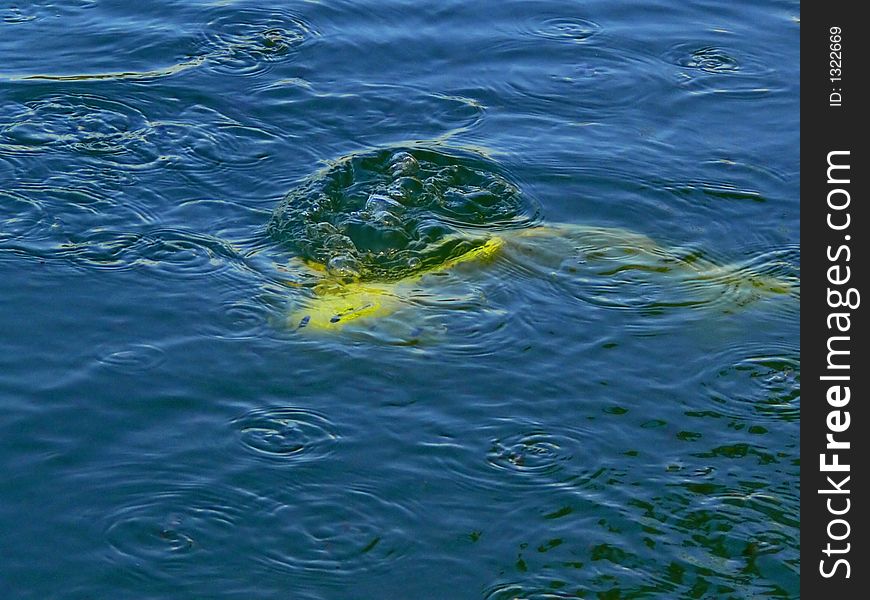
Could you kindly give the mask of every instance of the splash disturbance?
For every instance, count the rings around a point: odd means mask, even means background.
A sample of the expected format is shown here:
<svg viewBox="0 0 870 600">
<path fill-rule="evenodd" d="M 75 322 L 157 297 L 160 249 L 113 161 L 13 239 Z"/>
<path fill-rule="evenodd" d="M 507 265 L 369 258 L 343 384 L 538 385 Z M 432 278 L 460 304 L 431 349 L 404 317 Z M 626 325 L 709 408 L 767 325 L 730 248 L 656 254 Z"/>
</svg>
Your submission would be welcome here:
<svg viewBox="0 0 870 600">
<path fill-rule="evenodd" d="M 0 363 L 0 590 L 9 598 L 217 599 L 480 598 L 798 598 L 799 594 L 800 237 L 799 232 L 799 3 L 788 0 L 744 3 L 481 1 L 30 0 L 0 3 Z"/>
<path fill-rule="evenodd" d="M 482 243 L 463 233 L 475 228 L 521 225 L 530 221 L 536 213 L 535 205 L 520 193 L 520 189 L 481 157 L 466 156 L 461 158 L 434 151 L 414 148 L 379 151 L 340 159 L 324 171 L 305 181 L 287 195 L 269 223 L 269 234 L 298 252 L 303 259 L 324 265 L 328 273 L 373 279 L 398 279 L 458 257 Z"/>
<path fill-rule="evenodd" d="M 760 257 L 747 265 L 716 265 L 700 252 L 664 248 L 645 235 L 621 229 L 565 224 L 535 224 L 538 206 L 499 173 L 505 170 L 496 163 L 471 154 L 460 155 L 428 150 L 399 148 L 344 157 L 297 185 L 276 208 L 268 227 L 269 236 L 295 254 L 288 267 L 302 278 L 291 286 L 313 287 L 315 299 L 289 317 L 290 326 L 300 330 L 338 330 L 351 321 L 368 323 L 401 310 L 403 304 L 443 305 L 456 293 L 453 284 L 464 278 L 451 272 L 476 266 L 483 295 L 494 280 L 504 286 L 504 279 L 523 280 L 524 287 L 547 281 L 580 301 L 604 307 L 635 310 L 693 309 L 718 305 L 730 311 L 770 295 L 796 295 L 797 278 L 774 277 Z M 486 301 L 481 306 L 505 313 L 508 309 Z M 455 312 L 472 312 L 473 308 L 462 302 Z M 409 329 L 415 342 L 421 327 Z M 464 273 L 466 281 L 476 274 Z"/>
</svg>

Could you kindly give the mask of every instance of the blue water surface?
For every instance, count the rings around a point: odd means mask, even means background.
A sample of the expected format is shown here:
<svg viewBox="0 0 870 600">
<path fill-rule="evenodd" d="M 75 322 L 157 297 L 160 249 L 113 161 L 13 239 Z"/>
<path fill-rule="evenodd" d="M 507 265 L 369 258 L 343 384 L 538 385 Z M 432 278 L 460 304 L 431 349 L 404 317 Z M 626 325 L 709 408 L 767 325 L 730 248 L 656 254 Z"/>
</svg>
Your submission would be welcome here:
<svg viewBox="0 0 870 600">
<path fill-rule="evenodd" d="M 0 5 L 0 597 L 20 599 L 273 598 L 291 599 L 794 598 L 799 597 L 799 2 L 778 0 L 745 2 L 455 1 L 12 0 Z M 584 271 L 587 257 L 555 246 L 540 270 L 503 258 L 452 274 L 430 299 L 413 298 L 395 318 L 321 335 L 289 320 L 300 301 L 298 239 L 281 240 L 267 230 L 276 206 L 315 173 L 351 157 L 402 148 L 489 166 L 523 196 L 525 226 L 554 224 L 608 228 L 619 239 L 650 239 L 665 267 Z M 788 285 L 750 293 L 723 279 L 680 286 L 666 265 L 737 265 L 738 278 L 765 277 Z"/>
</svg>

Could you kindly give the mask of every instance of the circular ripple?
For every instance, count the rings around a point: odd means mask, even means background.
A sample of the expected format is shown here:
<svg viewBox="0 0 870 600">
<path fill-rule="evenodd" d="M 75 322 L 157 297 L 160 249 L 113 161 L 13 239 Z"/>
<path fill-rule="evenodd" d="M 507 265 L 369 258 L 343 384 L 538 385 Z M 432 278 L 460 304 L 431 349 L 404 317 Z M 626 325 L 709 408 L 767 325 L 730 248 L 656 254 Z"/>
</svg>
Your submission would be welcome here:
<svg viewBox="0 0 870 600">
<path fill-rule="evenodd" d="M 269 64 L 285 60 L 293 54 L 314 32 L 305 22 L 296 16 L 269 9 L 244 9 L 216 17 L 208 23 L 202 35 L 201 47 L 204 54 L 217 71 L 244 74 L 260 73 L 268 68 Z"/>
<path fill-rule="evenodd" d="M 562 592 L 555 590 L 549 590 L 531 587 L 518 583 L 501 583 L 493 586 L 487 590 L 483 596 L 485 600 L 555 600 L 573 598 L 578 598 L 577 594 L 569 592 Z"/>
<path fill-rule="evenodd" d="M 328 455 L 332 445 L 338 438 L 333 425 L 327 418 L 315 412 L 297 408 L 271 408 L 252 411 L 232 422 L 239 432 L 241 441 L 245 448 L 258 456 L 273 460 L 295 462 L 316 460 Z"/>
<path fill-rule="evenodd" d="M 595 431 L 575 428 L 542 429 L 541 425 L 533 423 L 517 423 L 515 419 L 506 419 L 489 426 L 477 427 L 487 434 L 489 441 L 485 446 L 462 444 L 445 444 L 443 439 L 437 440 L 437 447 L 433 447 L 433 459 L 439 469 L 450 474 L 450 480 L 468 489 L 498 491 L 570 487 L 577 489 L 598 486 L 600 477 L 610 471 L 602 466 L 606 461 L 597 455 L 602 446 L 595 441 Z"/>
<path fill-rule="evenodd" d="M 148 233 L 144 238 L 144 242 L 132 258 L 137 263 L 156 267 L 170 274 L 186 276 L 210 274 L 225 270 L 238 256 L 236 250 L 227 242 L 215 237 L 182 230 L 163 229 Z"/>
<path fill-rule="evenodd" d="M 106 517 L 105 537 L 113 551 L 121 557 L 153 564 L 169 560 L 181 560 L 203 551 L 215 552 L 236 529 L 244 509 L 244 504 L 234 490 L 218 490 L 192 487 L 183 489 L 146 495 L 126 504 Z"/>
<path fill-rule="evenodd" d="M 222 327 L 218 334 L 221 338 L 230 339 L 252 339 L 261 337 L 268 326 L 268 314 L 264 305 L 250 301 L 241 302 L 233 301 L 222 306 Z"/>
<path fill-rule="evenodd" d="M 230 267 L 239 257 L 232 245 L 221 239 L 188 231 L 169 229 L 152 230 L 144 233 L 113 231 L 101 228 L 96 228 L 79 234 L 71 234 L 68 241 L 47 256 L 67 260 L 91 268 L 113 270 L 126 270 L 136 268 L 156 269 L 168 275 L 179 275 L 186 278 L 192 275 L 205 275 L 223 271 Z"/>
<path fill-rule="evenodd" d="M 17 154 L 42 152 L 48 150 L 66 150 L 107 161 L 122 163 L 151 163 L 159 157 L 148 138 L 153 128 L 141 111 L 124 103 L 93 95 L 47 96 L 21 105 L 0 123 L 0 150 Z"/>
<path fill-rule="evenodd" d="M 552 18 L 541 22 L 532 28 L 532 32 L 541 37 L 557 40 L 578 43 L 584 43 L 599 32 L 601 28 L 598 24 L 592 21 L 578 18 Z"/>
<path fill-rule="evenodd" d="M 771 72 L 770 66 L 757 56 L 743 52 L 738 55 L 730 50 L 710 43 L 698 42 L 683 42 L 670 47 L 664 55 L 664 59 L 671 64 L 703 74 L 720 75 L 733 75 L 739 78 L 760 79 Z"/>
<path fill-rule="evenodd" d="M 117 226 L 122 221 L 133 227 L 154 219 L 148 203 L 138 196 L 121 203 L 88 186 L 82 187 L 59 187 L 46 184 L 22 184 L 19 189 L 0 191 L 0 249 L 9 249 L 23 256 L 42 260 L 55 259 L 85 260 L 89 257 L 97 257 L 92 251 L 97 250 L 91 242 L 98 244 L 121 237 L 108 232 L 107 226 Z"/>
<path fill-rule="evenodd" d="M 46 215 L 43 206 L 36 200 L 14 191 L 0 191 L 0 244 L 21 239 L 40 239 L 46 236 L 50 228 L 50 224 L 46 223 Z"/>
<path fill-rule="evenodd" d="M 212 171 L 249 167 L 253 166 L 270 155 L 272 145 L 276 140 L 276 136 L 262 129 L 243 125 L 215 110 L 196 105 L 184 111 L 174 120 L 154 123 L 154 139 L 159 142 L 161 155 L 174 162 L 182 169 L 195 172 Z"/>
<path fill-rule="evenodd" d="M 740 70 L 740 66 L 737 60 L 725 52 L 723 49 L 712 46 L 698 48 L 685 54 L 678 55 L 675 61 L 677 65 L 710 73 L 718 74 L 725 73 L 731 73 Z"/>
<path fill-rule="evenodd" d="M 105 349 L 99 356 L 100 362 L 114 369 L 127 372 L 148 370 L 159 366 L 165 359 L 165 352 L 156 346 L 145 344 L 135 344 L 119 349 Z"/>
<path fill-rule="evenodd" d="M 242 265 L 244 260 L 232 244 L 220 238 L 181 229 L 144 227 L 157 219 L 147 196 L 140 194 L 120 202 L 116 199 L 85 187 L 55 187 L 45 184 L 23 184 L 20 189 L 0 191 L 0 250 L 10 250 L 22 256 L 43 260 L 62 260 L 86 267 L 111 270 L 138 268 L 157 269 L 171 275 L 202 275 L 225 270 L 234 265 Z"/>
<path fill-rule="evenodd" d="M 262 553 L 261 562 L 274 570 L 296 572 L 310 576 L 339 571 L 343 574 L 385 572 L 395 568 L 395 563 L 407 555 L 413 539 L 413 529 L 420 515 L 397 503 L 389 501 L 368 490 L 313 486 L 297 493 L 292 500 L 272 514 L 276 526 L 267 532 L 258 532 Z"/>
<path fill-rule="evenodd" d="M 335 275 L 375 279 L 397 279 L 442 263 L 484 243 L 480 230 L 492 227 L 518 226 L 530 222 L 537 212 L 537 205 L 521 193 L 519 187 L 508 179 L 495 164 L 471 153 L 451 153 L 414 147 L 383 150 L 344 157 L 302 182 L 288 194 L 275 211 L 268 227 L 269 234 L 307 259 L 323 265 Z"/>
<path fill-rule="evenodd" d="M 773 70 L 769 62 L 757 55 L 743 51 L 738 53 L 708 42 L 684 42 L 671 47 L 664 55 L 662 59 L 680 68 L 673 75 L 680 86 L 686 86 L 698 93 L 724 93 L 741 97 L 753 97 L 770 92 Z"/>
<path fill-rule="evenodd" d="M 193 537 L 183 531 L 188 528 L 202 527 L 202 522 L 198 519 L 184 519 L 179 515 L 171 515 L 156 520 L 147 516 L 135 514 L 138 507 L 134 507 L 118 515 L 118 521 L 108 529 L 107 534 L 110 545 L 121 554 L 138 556 L 144 558 L 162 558 L 194 551 L 197 545 Z"/>
<path fill-rule="evenodd" d="M 551 474 L 556 472 L 561 468 L 561 463 L 571 460 L 572 456 L 561 447 L 558 439 L 542 431 L 534 431 L 528 433 L 509 437 L 494 441 L 487 457 L 489 464 L 497 469 L 530 474 Z"/>
<path fill-rule="evenodd" d="M 776 420 L 793 421 L 799 419 L 800 409 L 800 364 L 799 359 L 786 356 L 769 355 L 744 358 L 709 375 L 704 382 L 710 398 L 717 406 L 717 411 L 729 416 L 757 420 Z"/>
</svg>

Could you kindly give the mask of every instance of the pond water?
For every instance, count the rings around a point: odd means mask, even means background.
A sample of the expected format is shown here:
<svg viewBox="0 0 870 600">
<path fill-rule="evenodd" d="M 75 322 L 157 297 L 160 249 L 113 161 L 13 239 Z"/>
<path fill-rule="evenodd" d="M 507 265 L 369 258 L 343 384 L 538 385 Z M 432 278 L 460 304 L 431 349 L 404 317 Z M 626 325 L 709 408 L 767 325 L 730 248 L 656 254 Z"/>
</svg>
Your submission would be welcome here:
<svg viewBox="0 0 870 600">
<path fill-rule="evenodd" d="M 405 1 L 270 2 L 175 0 L 15 0 L 0 4 L 0 492 L 0 589 L 6 598 L 360 598 L 797 598 L 799 566 L 799 2 Z"/>
</svg>

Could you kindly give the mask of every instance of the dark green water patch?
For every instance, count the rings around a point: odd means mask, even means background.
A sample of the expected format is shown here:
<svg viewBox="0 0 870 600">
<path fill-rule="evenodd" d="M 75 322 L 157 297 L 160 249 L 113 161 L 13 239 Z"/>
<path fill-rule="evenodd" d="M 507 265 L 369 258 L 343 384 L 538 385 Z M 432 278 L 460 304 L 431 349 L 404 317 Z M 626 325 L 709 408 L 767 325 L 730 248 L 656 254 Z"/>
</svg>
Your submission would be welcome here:
<svg viewBox="0 0 870 600">
<path fill-rule="evenodd" d="M 307 260 L 324 265 L 331 274 L 365 278 L 398 279 L 459 256 L 484 243 L 483 230 L 521 226 L 531 223 L 538 211 L 537 205 L 492 162 L 476 154 L 408 147 L 375 151 L 341 158 L 325 169 L 304 180 L 286 196 L 276 210 L 268 226 L 268 234 Z"/>
</svg>

